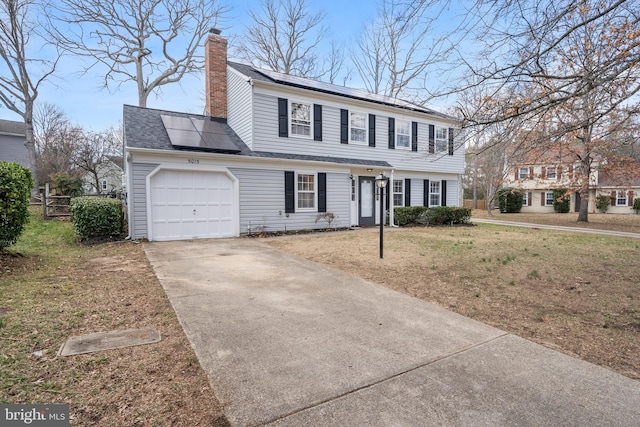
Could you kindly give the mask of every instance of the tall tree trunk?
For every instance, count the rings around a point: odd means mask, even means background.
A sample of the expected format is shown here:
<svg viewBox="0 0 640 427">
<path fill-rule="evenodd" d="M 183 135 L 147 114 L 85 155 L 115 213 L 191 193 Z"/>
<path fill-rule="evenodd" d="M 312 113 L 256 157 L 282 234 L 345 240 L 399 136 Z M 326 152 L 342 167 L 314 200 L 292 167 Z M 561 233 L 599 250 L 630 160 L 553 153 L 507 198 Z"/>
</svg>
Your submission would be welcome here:
<svg viewBox="0 0 640 427">
<path fill-rule="evenodd" d="M 581 159 L 580 166 L 583 177 L 583 181 L 580 187 L 580 197 L 581 201 L 579 213 L 577 221 L 586 223 L 588 220 L 589 198 L 590 182 L 590 177 L 591 167 L 590 156 L 587 155 Z"/>
</svg>

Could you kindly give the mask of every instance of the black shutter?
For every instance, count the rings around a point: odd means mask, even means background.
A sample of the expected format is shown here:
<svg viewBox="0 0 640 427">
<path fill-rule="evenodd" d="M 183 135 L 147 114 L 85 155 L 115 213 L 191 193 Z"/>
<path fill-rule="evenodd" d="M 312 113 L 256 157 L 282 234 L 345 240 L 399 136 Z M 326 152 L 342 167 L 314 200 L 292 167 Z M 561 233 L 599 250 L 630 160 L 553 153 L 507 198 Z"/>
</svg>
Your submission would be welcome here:
<svg viewBox="0 0 640 427">
<path fill-rule="evenodd" d="M 454 130 L 453 128 L 449 128 L 448 131 L 449 136 L 448 147 L 448 155 L 453 155 L 454 153 Z"/>
<path fill-rule="evenodd" d="M 429 125 L 429 139 L 428 152 L 431 153 L 435 153 L 435 126 L 433 125 Z"/>
<path fill-rule="evenodd" d="M 404 206 L 411 206 L 411 179 L 405 179 L 404 184 L 405 188 L 404 189 Z"/>
<path fill-rule="evenodd" d="M 295 213 L 295 173 L 292 171 L 284 171 L 285 179 L 285 213 Z"/>
<path fill-rule="evenodd" d="M 340 126 L 340 143 L 343 144 L 348 144 L 348 110 L 344 109 L 341 109 L 340 112 L 341 121 Z"/>
<path fill-rule="evenodd" d="M 372 114 L 369 114 L 369 147 L 375 147 L 375 130 L 376 126 L 375 119 L 376 121 L 376 116 Z"/>
<path fill-rule="evenodd" d="M 424 179 L 426 180 L 423 180 L 424 187 L 423 188 L 423 206 L 428 208 L 429 204 L 429 199 L 430 183 L 428 179 Z"/>
<path fill-rule="evenodd" d="M 412 145 L 411 147 L 412 151 L 417 152 L 418 150 L 418 126 L 417 122 L 412 122 Z"/>
<path fill-rule="evenodd" d="M 322 105 L 314 104 L 314 141 L 322 141 Z"/>
<path fill-rule="evenodd" d="M 318 212 L 327 212 L 326 201 L 326 173 L 318 173 Z"/>
<path fill-rule="evenodd" d="M 279 137 L 288 137 L 288 100 L 284 98 L 278 98 L 278 117 L 279 133 Z"/>
<path fill-rule="evenodd" d="M 446 194 L 447 188 L 447 181 L 443 180 L 442 182 L 441 180 L 441 206 L 446 206 L 447 204 Z"/>
<path fill-rule="evenodd" d="M 391 149 L 395 149 L 395 119 L 390 117 L 388 120 L 389 127 L 388 132 L 388 148 Z"/>
</svg>

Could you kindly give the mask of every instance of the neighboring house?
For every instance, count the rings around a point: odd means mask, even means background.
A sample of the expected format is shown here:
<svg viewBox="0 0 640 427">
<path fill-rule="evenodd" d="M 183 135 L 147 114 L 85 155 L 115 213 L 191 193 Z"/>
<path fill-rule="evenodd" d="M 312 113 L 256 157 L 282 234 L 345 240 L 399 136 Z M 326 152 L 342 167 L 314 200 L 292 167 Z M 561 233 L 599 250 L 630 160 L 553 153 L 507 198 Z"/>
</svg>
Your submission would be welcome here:
<svg viewBox="0 0 640 427">
<path fill-rule="evenodd" d="M 528 212 L 549 213 L 554 212 L 553 201 L 553 189 L 568 188 L 570 200 L 570 212 L 579 212 L 582 201 L 577 189 L 582 178 L 579 174 L 578 162 L 572 162 L 570 157 L 548 154 L 542 156 L 538 156 L 535 161 L 523 162 L 508 166 L 504 187 L 513 187 L 519 189 L 523 194 L 523 203 L 522 212 Z M 611 206 L 606 212 L 613 213 L 635 213 L 632 209 L 634 194 L 640 194 L 640 179 L 623 173 L 618 174 L 598 170 L 600 166 L 597 162 L 593 164 L 589 181 L 590 186 L 588 212 L 596 213 L 596 197 L 600 195 L 609 195 L 611 199 Z"/>
<path fill-rule="evenodd" d="M 451 117 L 414 104 L 361 91 L 254 68 L 250 66 L 227 61 L 227 39 L 211 33 L 205 45 L 206 83 L 206 116 L 124 106 L 125 162 L 129 227 L 132 238 L 167 240 L 233 236 L 259 230 L 273 231 L 324 228 L 328 224 L 317 216 L 327 212 L 336 216 L 332 226 L 341 227 L 376 225 L 380 220 L 374 179 L 381 173 L 390 178 L 391 197 L 383 199 L 386 210 L 396 206 L 461 206 L 461 176 L 464 171 L 464 150 L 454 140 L 459 123 Z"/>
<path fill-rule="evenodd" d="M 0 119 L 0 161 L 14 162 L 28 168 L 30 168 L 29 158 L 27 149 L 25 145 L 26 137 L 26 127 L 24 122 L 9 121 Z"/>
<path fill-rule="evenodd" d="M 632 208 L 635 195 L 640 197 L 640 176 L 631 176 L 627 173 L 607 170 L 599 173 L 598 186 L 595 192 L 596 196 L 601 195 L 610 196 L 611 205 L 607 210 L 608 213 L 620 213 L 624 214 L 636 212 Z"/>
<path fill-rule="evenodd" d="M 96 177 L 92 174 L 86 174 L 83 178 L 84 183 L 83 188 L 85 195 L 118 195 L 122 193 L 124 187 L 123 184 L 124 177 L 123 164 L 123 159 L 119 156 L 110 156 L 107 160 L 99 165 L 97 169 L 98 182 L 96 184 Z"/>
</svg>

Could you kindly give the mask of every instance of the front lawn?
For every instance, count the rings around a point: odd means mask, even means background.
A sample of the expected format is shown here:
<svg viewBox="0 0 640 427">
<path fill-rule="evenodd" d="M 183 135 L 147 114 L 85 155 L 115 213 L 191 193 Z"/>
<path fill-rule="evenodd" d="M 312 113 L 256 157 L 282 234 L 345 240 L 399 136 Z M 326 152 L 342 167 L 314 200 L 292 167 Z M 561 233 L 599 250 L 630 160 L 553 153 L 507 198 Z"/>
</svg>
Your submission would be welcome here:
<svg viewBox="0 0 640 427">
<path fill-rule="evenodd" d="M 322 263 L 443 307 L 560 351 L 615 370 L 631 378 L 640 379 L 640 239 L 620 238 L 485 224 L 472 227 L 437 227 L 404 229 L 385 233 L 384 260 L 378 258 L 379 234 L 371 230 L 357 232 L 274 238 L 266 240 L 272 247 Z M 516 221 L 519 215 L 508 215 Z"/>
<path fill-rule="evenodd" d="M 226 425 L 222 410 L 161 286 L 147 261 L 142 245 L 126 241 L 88 247 L 77 243 L 71 222 L 43 221 L 37 210 L 33 210 L 29 224 L 17 244 L 9 248 L 9 254 L 0 254 L 0 403 L 70 403 L 71 425 Z M 98 332 L 151 326 L 160 331 L 162 339 L 159 343 L 67 357 L 56 357 L 60 346 L 69 336 Z"/>
</svg>

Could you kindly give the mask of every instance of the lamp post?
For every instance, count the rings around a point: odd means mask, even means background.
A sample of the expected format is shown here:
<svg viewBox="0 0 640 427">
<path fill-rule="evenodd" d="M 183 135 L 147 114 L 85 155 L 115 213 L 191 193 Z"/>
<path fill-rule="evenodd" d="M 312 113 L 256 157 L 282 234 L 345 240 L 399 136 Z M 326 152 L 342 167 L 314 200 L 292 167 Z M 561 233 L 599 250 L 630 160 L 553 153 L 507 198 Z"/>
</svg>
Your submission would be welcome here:
<svg viewBox="0 0 640 427">
<path fill-rule="evenodd" d="M 384 258 L 383 257 L 383 228 L 385 219 L 384 216 L 384 189 L 388 182 L 388 177 L 381 173 L 376 177 L 376 185 L 379 190 L 380 204 L 380 259 Z"/>
</svg>

